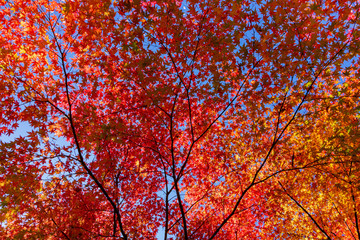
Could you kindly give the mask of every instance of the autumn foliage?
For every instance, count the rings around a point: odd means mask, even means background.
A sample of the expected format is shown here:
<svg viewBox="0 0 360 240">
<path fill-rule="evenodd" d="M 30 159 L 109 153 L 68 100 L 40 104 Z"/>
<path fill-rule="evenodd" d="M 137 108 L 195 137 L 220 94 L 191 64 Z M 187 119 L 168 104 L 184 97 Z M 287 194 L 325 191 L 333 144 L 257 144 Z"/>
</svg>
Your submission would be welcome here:
<svg viewBox="0 0 360 240">
<path fill-rule="evenodd" d="M 360 239 L 360 58 L 360 1 L 351 0 L 263 0 L 187 0 L 183 1 L 133 0 L 1 0 L 0 17 L 0 239 L 207 239 Z"/>
</svg>

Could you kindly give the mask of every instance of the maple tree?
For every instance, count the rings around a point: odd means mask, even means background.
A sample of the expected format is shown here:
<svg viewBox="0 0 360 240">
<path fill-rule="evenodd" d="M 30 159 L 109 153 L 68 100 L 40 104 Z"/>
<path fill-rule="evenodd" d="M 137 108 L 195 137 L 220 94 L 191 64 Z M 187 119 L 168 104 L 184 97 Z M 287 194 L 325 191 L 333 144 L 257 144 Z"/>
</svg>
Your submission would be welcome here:
<svg viewBox="0 0 360 240">
<path fill-rule="evenodd" d="M 0 234 L 5 239 L 157 239 L 161 234 L 161 239 L 360 239 L 360 189 L 359 68 L 360 38 L 359 1 L 307 1 L 283 0 L 261 1 L 232 1 L 210 0 L 206 1 L 74 0 L 59 1 L 51 0 L 1 0 L 0 23 L 0 86 L 1 92 L 0 135 L 12 137 L 0 142 Z M 24 123 L 28 125 L 26 132 L 14 134 Z"/>
</svg>

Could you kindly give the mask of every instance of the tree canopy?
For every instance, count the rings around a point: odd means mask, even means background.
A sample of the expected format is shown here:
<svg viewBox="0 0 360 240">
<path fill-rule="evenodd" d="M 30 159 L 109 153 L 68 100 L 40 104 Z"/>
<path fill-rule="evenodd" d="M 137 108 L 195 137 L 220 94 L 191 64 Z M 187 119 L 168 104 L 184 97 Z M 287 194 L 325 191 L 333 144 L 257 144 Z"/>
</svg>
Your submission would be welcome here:
<svg viewBox="0 0 360 240">
<path fill-rule="evenodd" d="M 330 0 L 205 0 L 168 0 L 0 0 L 0 135 L 0 235 L 5 239 L 199 239 L 360 239 L 359 215 L 360 207 L 360 72 L 359 68 L 360 40 L 360 1 Z"/>
</svg>

